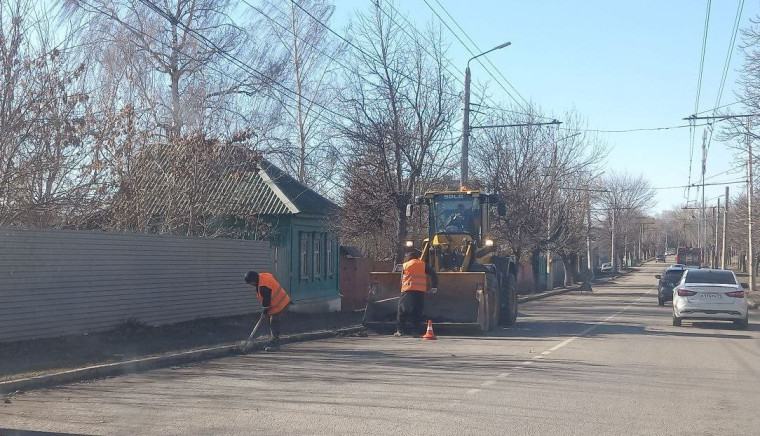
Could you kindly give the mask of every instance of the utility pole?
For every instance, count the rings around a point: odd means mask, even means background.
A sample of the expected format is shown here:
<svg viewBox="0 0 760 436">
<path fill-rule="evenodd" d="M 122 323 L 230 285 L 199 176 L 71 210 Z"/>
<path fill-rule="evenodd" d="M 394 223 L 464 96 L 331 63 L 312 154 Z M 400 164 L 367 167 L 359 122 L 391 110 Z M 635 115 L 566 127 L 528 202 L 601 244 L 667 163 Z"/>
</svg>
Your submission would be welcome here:
<svg viewBox="0 0 760 436">
<path fill-rule="evenodd" d="M 718 121 L 741 118 L 746 118 L 747 165 L 747 173 L 748 177 L 747 184 L 748 226 L 748 247 L 749 279 L 750 291 L 754 291 L 754 267 L 752 233 L 752 201 L 751 199 L 753 191 L 752 170 L 751 135 L 750 127 L 751 125 L 751 117 L 760 116 L 757 112 L 753 114 L 729 115 L 715 116 L 698 116 L 695 114 L 683 119 L 694 123 L 697 120 L 718 120 Z"/>
<path fill-rule="evenodd" d="M 461 160 L 461 187 L 468 185 L 468 170 L 469 140 L 470 128 L 469 123 L 470 101 L 470 87 L 471 75 L 468 60 L 468 64 L 465 71 L 464 94 L 464 107 L 463 122 Z"/>
<path fill-rule="evenodd" d="M 615 253 L 615 220 L 616 210 L 617 206 L 615 201 L 612 210 L 612 219 L 611 246 L 611 265 L 613 273 L 617 273 L 617 265 Z"/>
<path fill-rule="evenodd" d="M 707 230 L 706 211 L 705 196 L 705 183 L 706 161 L 706 153 L 707 129 L 704 129 L 703 133 L 702 152 L 702 185 L 701 189 L 702 193 L 702 221 L 701 219 L 703 233 L 700 241 L 701 249 L 702 247 L 703 257 L 708 247 Z"/>
<path fill-rule="evenodd" d="M 551 241 L 551 206 L 550 204 L 547 213 L 547 243 L 546 260 L 547 282 L 547 290 L 553 290 L 552 260 Z"/>
<path fill-rule="evenodd" d="M 727 185 L 725 188 L 725 201 L 723 221 L 723 232 L 722 236 L 721 257 L 721 269 L 726 269 L 726 250 L 727 228 L 728 215 L 729 195 L 729 188 Z"/>
<path fill-rule="evenodd" d="M 587 225 L 588 223 L 586 240 L 587 246 L 587 266 L 589 273 L 589 281 L 594 281 L 594 270 L 591 255 L 592 257 L 591 242 L 591 226 L 592 228 L 591 216 L 590 193 L 588 189 L 586 192 L 587 214 Z"/>
<path fill-rule="evenodd" d="M 712 208 L 713 212 L 713 218 L 715 227 L 714 228 L 714 246 L 713 244 L 714 249 L 712 257 L 712 268 L 715 269 L 717 268 L 718 260 L 718 240 L 719 226 L 720 204 L 720 198 L 718 198 L 717 214 L 715 206 Z"/>
<path fill-rule="evenodd" d="M 750 118 L 747 116 L 746 121 L 747 136 L 746 134 L 747 150 L 747 173 L 748 177 L 747 182 L 747 193 L 748 215 L 748 258 L 747 260 L 749 264 L 749 284 L 750 292 L 754 291 L 755 280 L 754 271 L 754 267 L 753 244 L 752 240 L 753 236 L 752 225 L 752 200 L 753 190 L 752 157 L 752 147 L 750 127 Z"/>
<path fill-rule="evenodd" d="M 471 129 L 469 123 L 470 101 L 470 87 L 471 75 L 469 65 L 470 61 L 493 51 L 501 49 L 511 45 L 509 41 L 472 57 L 468 60 L 465 72 L 464 95 L 464 105 L 463 122 L 461 160 L 461 174 L 460 183 L 463 188 L 468 183 L 469 145 L 469 135 Z"/>
</svg>

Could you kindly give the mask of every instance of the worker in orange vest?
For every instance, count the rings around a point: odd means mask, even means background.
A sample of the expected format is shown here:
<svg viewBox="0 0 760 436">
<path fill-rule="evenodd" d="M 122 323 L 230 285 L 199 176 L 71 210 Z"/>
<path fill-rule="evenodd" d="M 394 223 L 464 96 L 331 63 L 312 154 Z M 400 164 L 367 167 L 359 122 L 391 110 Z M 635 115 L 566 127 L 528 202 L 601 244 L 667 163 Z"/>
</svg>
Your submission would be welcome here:
<svg viewBox="0 0 760 436">
<path fill-rule="evenodd" d="M 401 295 L 399 300 L 396 324 L 396 332 L 394 336 L 401 337 L 404 333 L 407 318 L 411 313 L 412 319 L 412 333 L 414 337 L 418 337 L 421 333 L 421 325 L 425 294 L 428 290 L 428 276 L 432 286 L 431 291 L 436 292 L 438 281 L 435 271 L 423 261 L 419 259 L 419 254 L 416 252 L 408 252 L 405 256 L 403 266 L 403 271 L 401 283 Z"/>
<path fill-rule="evenodd" d="M 271 336 L 270 343 L 265 347 L 265 351 L 279 351 L 280 331 L 280 316 L 288 307 L 291 302 L 291 300 L 287 293 L 277 281 L 271 273 L 263 272 L 249 271 L 245 277 L 245 282 L 256 288 L 256 292 L 257 298 L 261 301 L 263 308 L 263 313 L 269 317 Z"/>
</svg>

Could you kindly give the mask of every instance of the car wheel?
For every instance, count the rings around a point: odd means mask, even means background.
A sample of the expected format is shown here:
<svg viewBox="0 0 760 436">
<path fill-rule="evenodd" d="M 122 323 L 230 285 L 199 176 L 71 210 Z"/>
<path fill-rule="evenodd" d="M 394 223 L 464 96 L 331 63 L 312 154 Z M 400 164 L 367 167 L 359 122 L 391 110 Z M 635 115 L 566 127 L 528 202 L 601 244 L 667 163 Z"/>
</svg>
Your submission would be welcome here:
<svg viewBox="0 0 760 436">
<path fill-rule="evenodd" d="M 747 329 L 749 324 L 748 321 L 748 314 L 742 319 L 733 321 L 734 326 L 739 329 Z"/>
<path fill-rule="evenodd" d="M 673 317 L 672 324 L 673 326 L 680 327 L 682 324 L 682 319 L 674 314 Z"/>
<path fill-rule="evenodd" d="M 660 306 L 664 306 L 664 300 L 660 298 L 658 298 L 658 305 Z"/>
</svg>

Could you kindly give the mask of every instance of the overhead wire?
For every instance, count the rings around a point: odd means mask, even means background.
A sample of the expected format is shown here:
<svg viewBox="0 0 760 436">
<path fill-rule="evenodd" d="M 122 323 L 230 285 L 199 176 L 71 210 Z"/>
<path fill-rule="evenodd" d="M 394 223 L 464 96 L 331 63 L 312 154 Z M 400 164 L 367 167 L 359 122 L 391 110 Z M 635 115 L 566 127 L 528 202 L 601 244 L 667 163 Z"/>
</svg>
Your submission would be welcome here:
<svg viewBox="0 0 760 436">
<path fill-rule="evenodd" d="M 731 36 L 724 64 L 718 92 L 716 98 L 714 107 L 711 115 L 714 117 L 720 107 L 720 103 L 725 86 L 732 56 L 734 50 L 742 15 L 745 1 L 744 0 L 740 0 L 738 4 Z M 706 150 L 709 151 L 714 131 L 714 122 L 708 122 L 709 137 L 707 141 Z"/>
<path fill-rule="evenodd" d="M 272 77 L 267 75 L 253 67 L 248 65 L 244 62 L 217 45 L 206 37 L 168 14 L 150 0 L 139 0 L 139 1 L 171 23 L 180 27 L 191 35 L 195 39 L 208 48 L 212 48 L 233 64 L 246 71 L 255 75 L 289 93 L 301 98 L 331 114 L 337 117 L 351 121 L 348 116 L 339 113 L 308 97 L 303 95 L 296 90 L 291 89 Z M 291 96 L 290 98 L 296 101 L 296 97 Z"/>
<path fill-rule="evenodd" d="M 722 182 L 718 182 L 706 183 L 703 185 L 708 186 L 725 185 L 742 184 L 746 183 L 746 179 L 741 179 L 739 180 L 728 181 Z M 679 186 L 657 187 L 652 187 L 651 189 L 659 190 L 676 189 L 681 189 L 687 186 L 685 185 L 681 185 Z M 701 186 L 701 184 L 693 184 L 694 187 Z"/>
<path fill-rule="evenodd" d="M 292 4 L 293 4 L 307 15 L 313 20 L 354 49 L 369 59 L 373 59 L 375 57 L 333 29 L 302 6 L 294 0 L 290 0 Z M 415 80 L 407 74 L 388 65 L 389 70 L 404 77 L 408 80 Z M 445 92 L 446 95 L 453 96 L 460 98 L 459 94 L 449 92 Z M 422 84 L 423 87 L 437 91 L 437 89 L 429 85 Z M 457 76 L 452 74 L 453 78 L 457 79 Z M 339 64 L 345 68 L 349 68 L 344 65 Z M 446 70 L 447 73 L 451 74 L 451 71 Z M 247 5 L 249 3 L 244 0 Z M 462 83 L 460 78 L 459 81 Z"/>
<path fill-rule="evenodd" d="M 483 51 L 462 27 L 439 0 L 435 0 L 436 2 L 453 23 L 470 42 L 479 53 Z M 485 61 L 489 63 L 497 72 L 504 81 L 520 99 L 524 102 L 526 106 L 529 106 L 529 102 L 525 99 L 493 63 L 488 57 L 484 57 Z M 520 104 L 504 87 L 489 69 L 482 63 L 480 57 L 477 60 L 486 71 L 518 105 L 522 110 L 526 110 Z M 428 0 L 424 0 L 425 4 L 429 7 L 439 19 L 443 22 L 442 18 L 428 2 Z M 467 50 L 474 56 L 471 50 Z"/>
<path fill-rule="evenodd" d="M 376 0 L 370 0 L 383 14 L 398 26 L 405 34 L 411 38 L 415 38 L 406 30 L 406 26 L 402 26 L 386 11 L 382 7 Z M 389 2 L 385 4 L 390 7 L 408 26 L 411 29 L 419 36 L 421 36 L 421 34 L 411 22 L 402 14 L 399 11 L 392 3 Z M 472 87 L 476 88 L 481 94 L 482 99 L 490 101 L 492 105 L 499 106 L 493 99 L 493 98 L 487 95 L 485 88 L 477 86 L 479 85 L 473 83 Z M 517 114 L 525 116 L 533 116 L 546 119 L 554 119 L 552 118 L 530 113 L 511 111 Z M 448 67 L 445 66 L 446 71 L 454 76 L 463 87 L 464 83 L 457 74 L 452 74 Z M 456 69 L 456 67 L 450 59 L 445 57 L 443 58 L 452 68 Z M 519 103 L 518 106 L 521 110 L 526 111 Z M 449 31 L 456 36 L 449 26 Z M 448 27 L 446 23 L 442 21 L 442 24 Z M 427 51 L 423 46 L 423 50 Z"/>
<path fill-rule="evenodd" d="M 683 125 L 670 126 L 656 127 L 641 128 L 619 129 L 581 129 L 558 127 L 559 130 L 572 131 L 580 131 L 596 133 L 631 133 L 636 132 L 655 131 L 670 130 L 688 128 L 692 127 L 692 124 L 687 124 Z M 707 124 L 699 124 L 700 126 Z"/>
<path fill-rule="evenodd" d="M 135 33 L 143 36 L 165 47 L 172 48 L 167 43 L 145 32 L 138 29 L 119 19 L 112 14 L 104 11 L 89 3 L 85 0 L 80 0 L 82 4 L 83 4 L 93 9 L 89 12 L 96 11 L 103 14 L 110 19 L 118 21 L 122 26 Z M 210 64 L 210 69 L 231 79 L 237 79 L 225 70 Z M 282 105 L 290 109 L 294 109 L 295 108 L 284 101 L 279 101 Z M 328 121 L 321 114 L 314 117 L 323 121 Z M 170 16 L 168 19 L 162 12 L 161 16 L 174 23 Z M 155 5 L 149 6 L 146 4 L 151 10 L 156 11 Z M 238 63 L 236 65 L 245 71 L 249 71 Z M 288 96 L 293 101 L 297 101 L 293 96 Z M 224 54 L 222 50 L 217 50 L 221 53 Z M 304 97 L 305 100 L 309 101 L 310 100 Z M 143 0 L 139 0 L 144 3 L 146 2 Z"/>
<path fill-rule="evenodd" d="M 701 92 L 705 58 L 711 8 L 711 0 L 707 0 L 707 6 L 706 10 L 701 49 L 699 72 L 698 73 L 697 87 L 694 110 L 695 113 L 699 111 L 699 103 Z M 692 127 L 691 136 L 688 183 L 686 193 L 686 198 L 687 202 L 690 201 L 691 181 L 693 162 L 693 157 L 695 146 L 695 131 Z"/>
</svg>

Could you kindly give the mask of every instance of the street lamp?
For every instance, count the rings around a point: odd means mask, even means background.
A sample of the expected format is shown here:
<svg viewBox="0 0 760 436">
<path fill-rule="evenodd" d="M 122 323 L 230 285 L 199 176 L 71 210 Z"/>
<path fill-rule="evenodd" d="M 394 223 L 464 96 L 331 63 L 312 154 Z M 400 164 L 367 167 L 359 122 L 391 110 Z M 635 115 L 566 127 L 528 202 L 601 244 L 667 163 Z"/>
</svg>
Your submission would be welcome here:
<svg viewBox="0 0 760 436">
<path fill-rule="evenodd" d="M 467 65 L 465 73 L 464 94 L 464 108 L 462 141 L 461 184 L 463 188 L 468 182 L 468 161 L 469 133 L 470 129 L 469 124 L 470 87 L 470 77 L 471 79 L 469 63 L 473 60 L 479 57 L 487 54 L 493 51 L 501 49 L 511 45 L 511 42 L 506 42 L 489 50 L 472 57 L 467 61 Z"/>
</svg>

